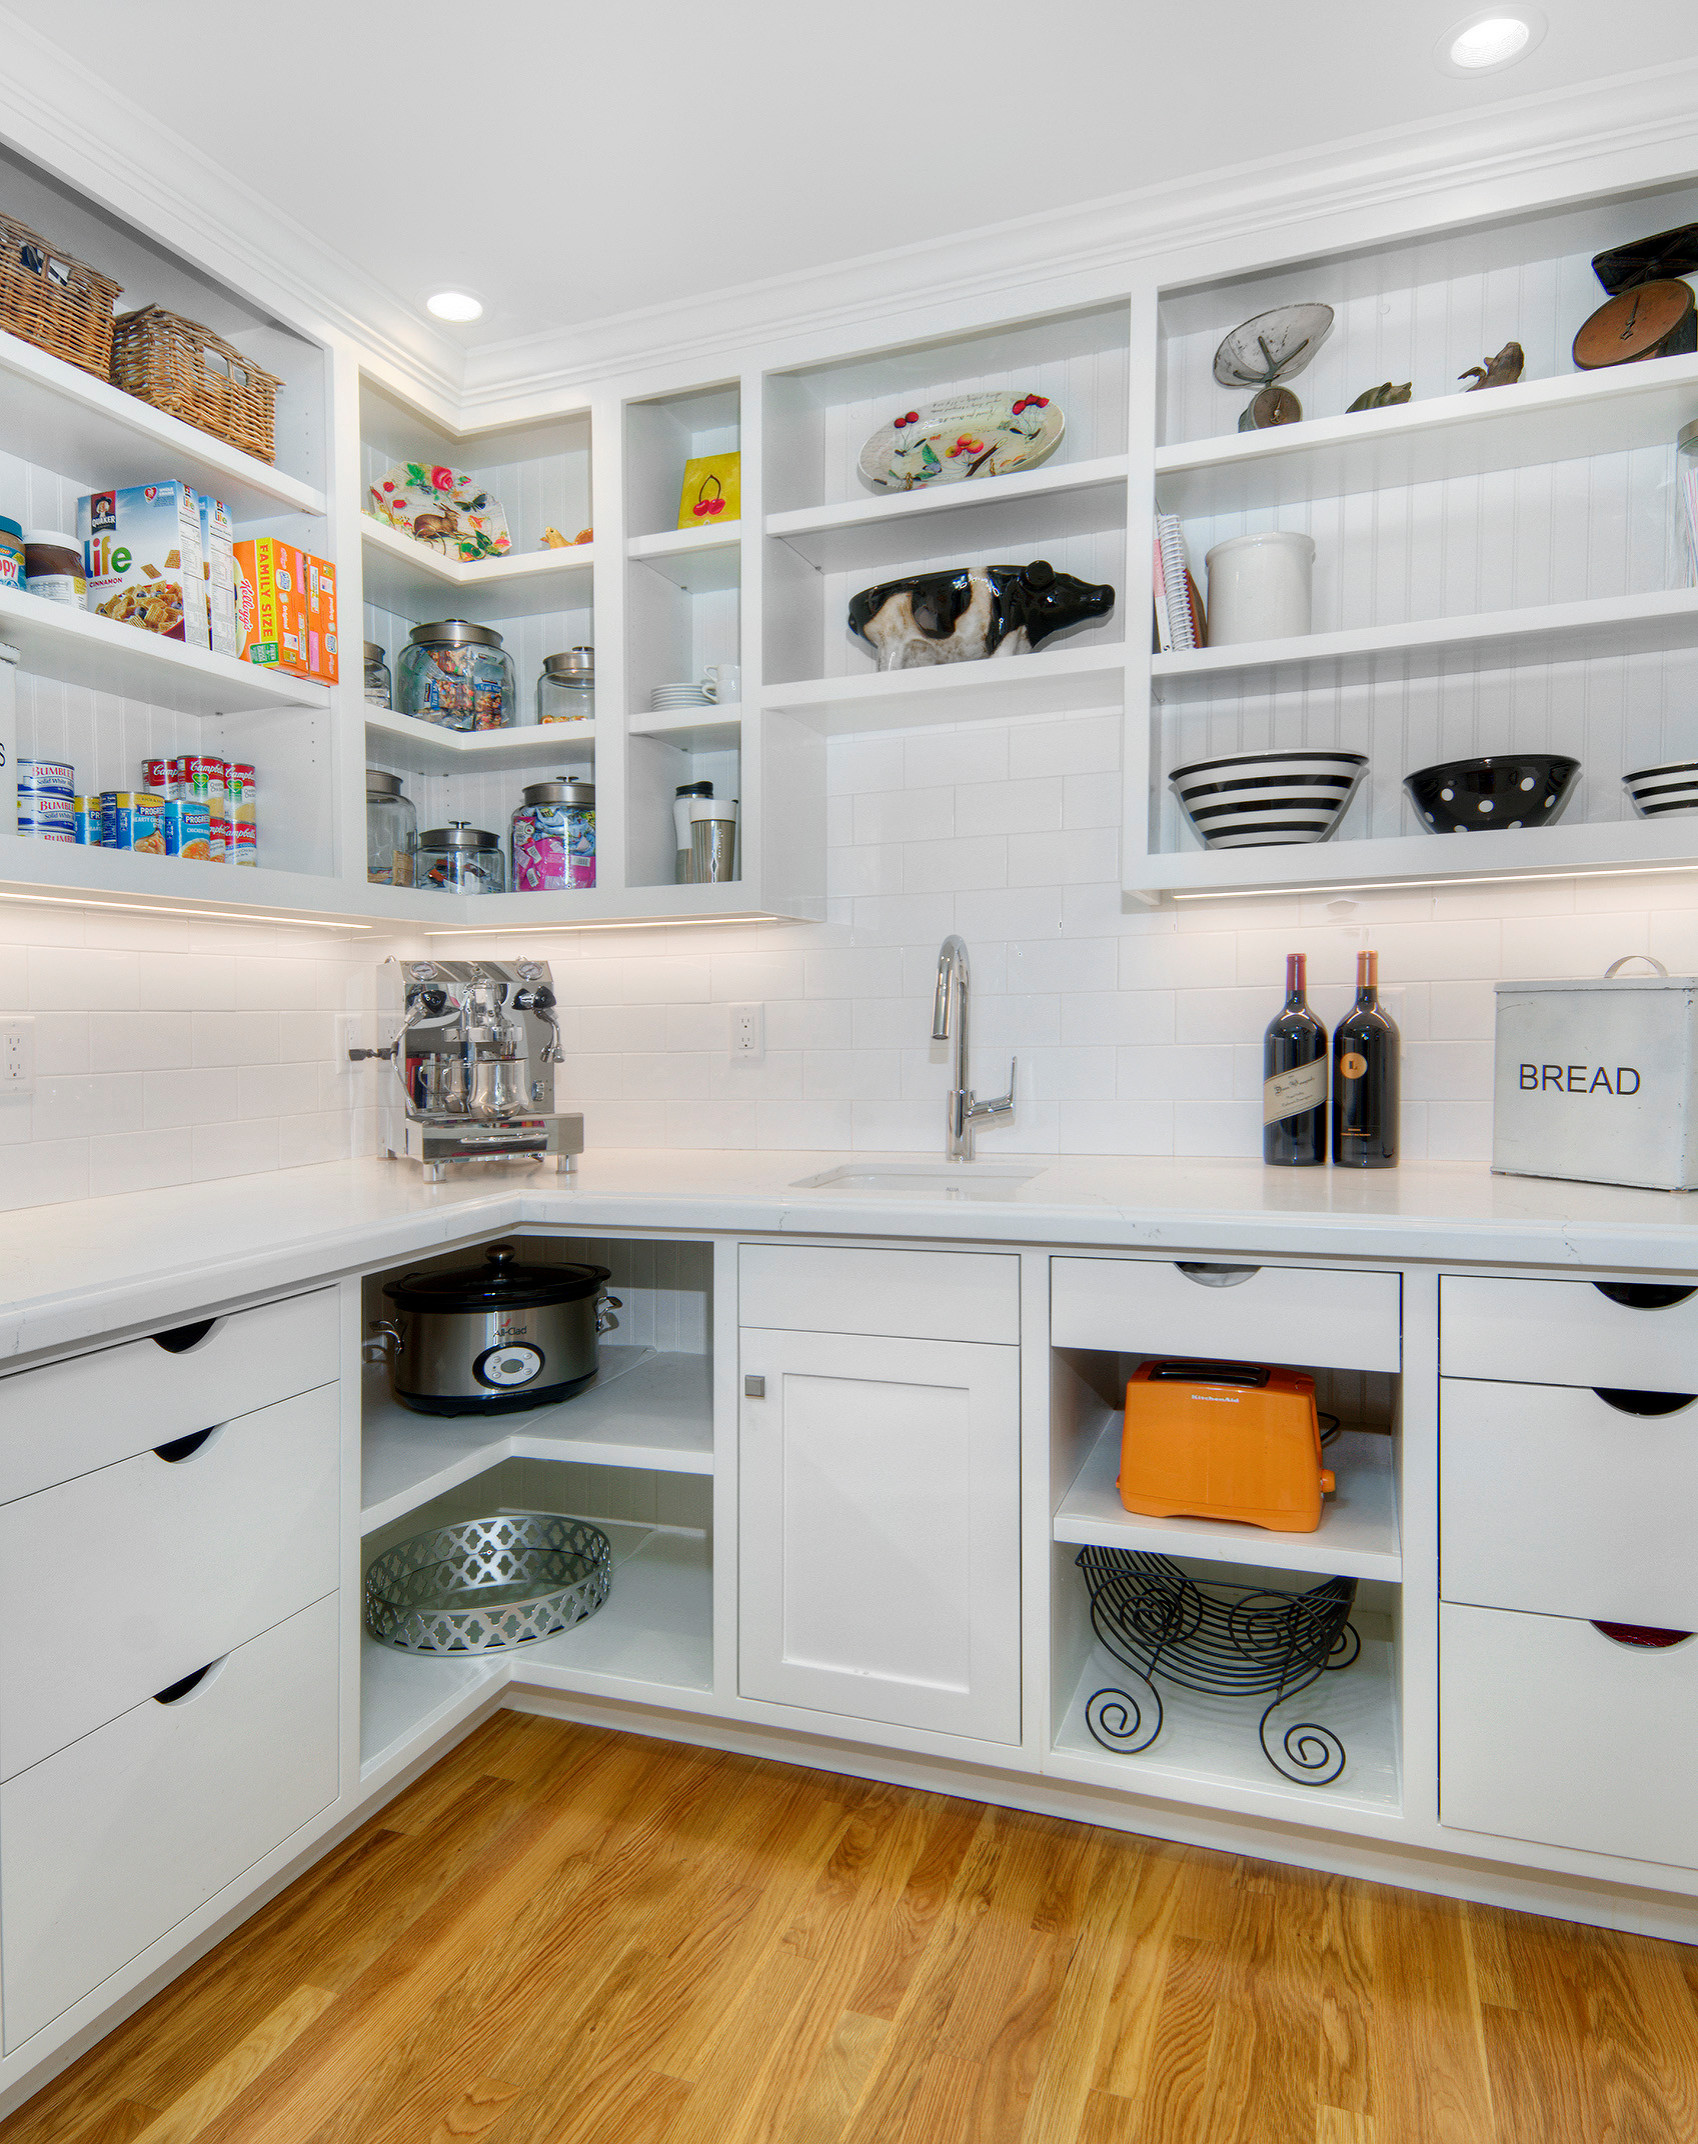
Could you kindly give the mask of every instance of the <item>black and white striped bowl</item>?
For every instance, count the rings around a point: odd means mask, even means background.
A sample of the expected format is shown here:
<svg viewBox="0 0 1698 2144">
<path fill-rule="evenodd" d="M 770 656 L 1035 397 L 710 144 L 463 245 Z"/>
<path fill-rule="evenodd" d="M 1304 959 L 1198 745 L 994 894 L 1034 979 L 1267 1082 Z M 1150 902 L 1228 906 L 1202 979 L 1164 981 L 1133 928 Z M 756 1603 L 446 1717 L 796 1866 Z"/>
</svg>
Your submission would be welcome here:
<svg viewBox="0 0 1698 2144">
<path fill-rule="evenodd" d="M 1665 764 L 1624 775 L 1622 781 L 1638 815 L 1648 818 L 1698 811 L 1698 761 Z"/>
<path fill-rule="evenodd" d="M 1369 766 L 1366 756 L 1343 750 L 1253 752 L 1199 762 L 1173 770 L 1168 779 L 1192 828 L 1207 847 L 1214 849 L 1321 842 L 1332 836 Z"/>
</svg>

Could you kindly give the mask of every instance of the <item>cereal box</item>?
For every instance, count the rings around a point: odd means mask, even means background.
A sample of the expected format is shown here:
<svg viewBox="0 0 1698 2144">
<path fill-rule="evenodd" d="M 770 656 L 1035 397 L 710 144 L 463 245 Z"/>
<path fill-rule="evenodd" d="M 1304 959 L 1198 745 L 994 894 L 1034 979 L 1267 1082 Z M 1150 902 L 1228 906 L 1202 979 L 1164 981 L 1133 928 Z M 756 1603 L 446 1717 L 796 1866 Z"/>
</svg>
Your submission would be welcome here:
<svg viewBox="0 0 1698 2144">
<path fill-rule="evenodd" d="M 275 539 L 260 538 L 234 545 L 236 613 L 239 653 L 244 660 L 333 684 L 339 676 L 335 568 L 328 562 Z"/>
<path fill-rule="evenodd" d="M 197 493 L 182 483 L 168 482 L 85 495 L 78 501 L 78 536 L 83 548 L 89 609 L 95 614 L 203 648 L 210 644 L 201 549 L 200 509 Z"/>
<path fill-rule="evenodd" d="M 199 498 L 203 563 L 207 593 L 211 650 L 217 654 L 236 656 L 241 651 L 237 633 L 233 527 L 226 505 L 202 493 Z"/>
</svg>

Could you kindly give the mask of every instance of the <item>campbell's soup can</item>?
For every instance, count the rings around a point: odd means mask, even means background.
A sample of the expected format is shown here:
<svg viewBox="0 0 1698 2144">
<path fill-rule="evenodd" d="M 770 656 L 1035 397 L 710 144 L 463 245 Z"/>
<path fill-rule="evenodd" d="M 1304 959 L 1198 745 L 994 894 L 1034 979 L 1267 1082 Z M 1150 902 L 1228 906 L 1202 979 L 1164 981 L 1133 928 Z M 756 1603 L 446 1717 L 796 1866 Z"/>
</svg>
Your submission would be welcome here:
<svg viewBox="0 0 1698 2144">
<path fill-rule="evenodd" d="M 228 860 L 239 866 L 257 866 L 257 837 L 255 828 L 239 825 L 234 829 L 230 852 Z"/>
<path fill-rule="evenodd" d="M 143 760 L 141 764 L 142 786 L 145 791 L 169 798 L 172 793 L 172 786 L 176 778 L 177 759 L 152 758 Z"/>
<path fill-rule="evenodd" d="M 254 765 L 247 763 L 230 763 L 227 789 L 228 817 L 237 825 L 253 826 L 257 824 L 256 804 L 257 796 Z"/>
</svg>

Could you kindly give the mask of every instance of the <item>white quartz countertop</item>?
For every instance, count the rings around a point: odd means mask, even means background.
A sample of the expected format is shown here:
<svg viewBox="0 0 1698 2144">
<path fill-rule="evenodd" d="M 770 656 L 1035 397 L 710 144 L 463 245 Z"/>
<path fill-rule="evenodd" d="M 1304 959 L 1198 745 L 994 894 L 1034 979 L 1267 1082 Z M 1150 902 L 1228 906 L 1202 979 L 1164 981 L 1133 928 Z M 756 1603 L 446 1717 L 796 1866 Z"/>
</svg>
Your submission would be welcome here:
<svg viewBox="0 0 1698 2144">
<path fill-rule="evenodd" d="M 1297 1255 L 1374 1260 L 1698 1273 L 1698 1197 L 1492 1175 L 1483 1165 L 1412 1163 L 1389 1171 L 1273 1170 L 1248 1160 L 1028 1157 L 1029 1181 L 997 1183 L 994 1198 L 952 1197 L 924 1179 L 873 1193 L 800 1188 L 798 1181 L 843 1166 L 876 1171 L 878 1156 L 664 1149 L 594 1151 L 571 1177 L 495 1163 L 469 1165 L 440 1185 L 426 1185 L 414 1166 L 375 1158 L 34 1208 L 0 1217 L 0 1361 L 204 1310 L 248 1295 L 378 1265 L 497 1232 L 553 1222 L 600 1235 L 635 1229 L 1119 1247 L 1184 1255 Z M 914 1168 L 915 1156 L 890 1161 L 894 1171 Z"/>
</svg>

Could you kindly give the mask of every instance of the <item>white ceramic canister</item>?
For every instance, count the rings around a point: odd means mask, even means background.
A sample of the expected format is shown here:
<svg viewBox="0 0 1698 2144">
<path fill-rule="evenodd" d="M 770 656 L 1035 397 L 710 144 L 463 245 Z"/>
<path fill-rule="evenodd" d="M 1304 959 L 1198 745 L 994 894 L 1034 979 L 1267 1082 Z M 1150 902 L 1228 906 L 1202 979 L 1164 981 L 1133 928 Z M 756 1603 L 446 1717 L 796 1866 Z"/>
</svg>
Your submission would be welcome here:
<svg viewBox="0 0 1698 2144">
<path fill-rule="evenodd" d="M 1304 533 L 1272 531 L 1229 538 L 1211 548 L 1206 556 L 1208 643 L 1211 647 L 1308 635 L 1311 630 L 1314 540 Z"/>
</svg>

